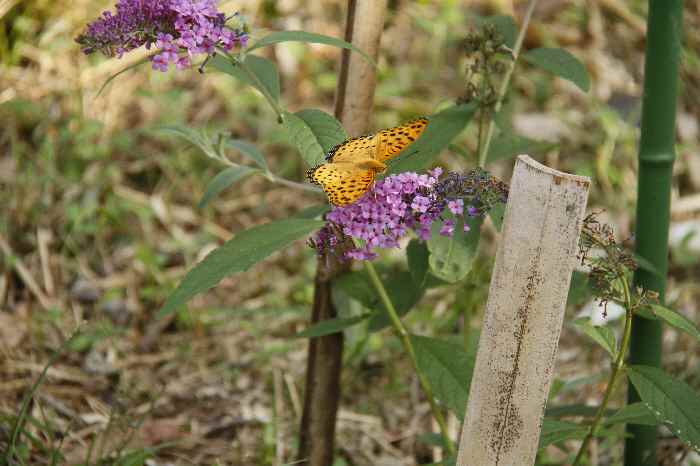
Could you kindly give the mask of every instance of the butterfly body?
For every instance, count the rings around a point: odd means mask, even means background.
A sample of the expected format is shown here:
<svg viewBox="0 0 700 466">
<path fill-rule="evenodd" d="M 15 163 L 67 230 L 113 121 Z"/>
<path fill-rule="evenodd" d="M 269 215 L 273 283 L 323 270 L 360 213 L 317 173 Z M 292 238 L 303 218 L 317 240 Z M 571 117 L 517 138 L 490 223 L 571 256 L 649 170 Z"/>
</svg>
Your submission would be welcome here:
<svg viewBox="0 0 700 466">
<path fill-rule="evenodd" d="M 321 185 L 328 196 L 331 203 L 338 206 L 342 206 L 352 203 L 361 197 L 370 187 L 377 173 L 383 172 L 386 168 L 386 162 L 398 155 L 402 149 L 416 140 L 427 125 L 428 119 L 423 117 L 398 127 L 384 130 L 372 135 L 349 139 L 331 149 L 326 157 L 326 162 L 307 171 L 307 177 L 311 182 Z"/>
</svg>

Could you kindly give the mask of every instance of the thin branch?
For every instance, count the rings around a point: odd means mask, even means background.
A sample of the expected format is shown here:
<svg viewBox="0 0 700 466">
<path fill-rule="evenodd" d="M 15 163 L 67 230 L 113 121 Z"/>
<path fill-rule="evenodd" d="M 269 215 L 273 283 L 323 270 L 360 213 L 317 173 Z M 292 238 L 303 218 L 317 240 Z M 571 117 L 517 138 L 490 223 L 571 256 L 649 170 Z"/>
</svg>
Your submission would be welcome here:
<svg viewBox="0 0 700 466">
<path fill-rule="evenodd" d="M 487 156 L 489 150 L 495 127 L 495 120 L 494 116 L 501 110 L 505 96 L 509 88 L 512 75 L 519 57 L 522 46 L 532 15 L 539 0 L 530 0 L 518 35 L 513 50 L 513 58 L 506 71 L 500 86 L 497 97 L 492 116 L 489 122 L 485 139 L 479 155 L 479 166 L 484 168 Z"/>
<path fill-rule="evenodd" d="M 608 384 L 601 404 L 578 451 L 577 455 L 572 466 L 577 466 L 585 453 L 593 437 L 596 435 L 604 414 L 606 410 L 620 374 L 624 366 L 624 361 L 631 335 L 633 311 L 633 305 L 628 282 L 623 270 L 618 270 L 618 276 L 622 283 L 623 287 L 626 315 L 622 341 L 621 341 Z"/>
</svg>

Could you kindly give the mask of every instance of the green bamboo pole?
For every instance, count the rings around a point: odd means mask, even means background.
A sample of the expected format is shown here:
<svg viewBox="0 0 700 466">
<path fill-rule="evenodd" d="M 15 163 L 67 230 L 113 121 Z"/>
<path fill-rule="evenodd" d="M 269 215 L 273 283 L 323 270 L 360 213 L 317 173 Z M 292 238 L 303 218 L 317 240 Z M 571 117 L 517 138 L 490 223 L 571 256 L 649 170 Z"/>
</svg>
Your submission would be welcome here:
<svg viewBox="0 0 700 466">
<path fill-rule="evenodd" d="M 663 302 L 668 264 L 668 237 L 672 170 L 675 157 L 675 137 L 676 105 L 678 85 L 678 69 L 682 30 L 682 0 L 649 0 L 649 11 L 647 25 L 646 57 L 639 159 L 639 169 L 635 243 L 635 252 L 654 266 L 656 273 L 639 268 L 634 274 L 634 285 L 657 291 Z M 661 365 L 661 322 L 634 317 L 631 341 L 630 363 L 657 366 Z M 653 427 L 627 424 L 627 432 L 632 435 L 625 443 L 625 466 L 647 466 L 656 465 L 656 438 L 657 428 Z M 630 383 L 628 398 L 629 403 L 637 402 L 641 398 Z"/>
</svg>

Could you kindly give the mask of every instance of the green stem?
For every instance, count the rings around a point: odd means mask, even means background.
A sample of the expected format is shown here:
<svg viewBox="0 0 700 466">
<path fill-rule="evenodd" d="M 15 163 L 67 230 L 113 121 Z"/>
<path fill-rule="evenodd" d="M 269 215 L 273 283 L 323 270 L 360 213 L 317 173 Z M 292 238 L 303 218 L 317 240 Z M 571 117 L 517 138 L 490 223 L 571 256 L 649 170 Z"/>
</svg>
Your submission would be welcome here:
<svg viewBox="0 0 700 466">
<path fill-rule="evenodd" d="M 306 183 L 300 183 L 278 176 L 268 170 L 266 171 L 256 171 L 255 173 L 264 177 L 270 182 L 283 185 L 294 189 L 316 193 L 322 193 L 322 189 L 316 186 Z M 239 164 L 231 161 L 226 158 L 216 158 L 225 164 L 231 167 L 241 166 Z"/>
<path fill-rule="evenodd" d="M 681 45 L 683 0 L 650 0 L 649 5 L 642 112 L 635 239 L 635 252 L 653 265 L 655 272 L 639 268 L 635 271 L 633 283 L 635 287 L 658 292 L 663 304 L 668 264 L 668 237 L 670 214 L 670 199 L 673 165 L 675 158 L 676 103 L 678 92 L 678 74 Z M 661 342 L 662 326 L 660 321 L 654 321 L 635 316 L 630 346 L 630 363 L 659 367 L 661 363 Z M 657 427 L 627 424 L 627 438 L 625 444 L 625 466 L 650 466 L 656 464 L 656 447 Z M 638 402 L 640 397 L 631 383 L 628 394 L 628 403 Z"/>
<path fill-rule="evenodd" d="M 271 172 L 267 172 L 265 175 L 268 180 L 274 183 L 280 184 L 291 188 L 311 192 L 318 193 L 322 193 L 322 190 L 318 187 L 311 184 L 305 183 L 300 183 L 283 178 L 273 174 Z"/>
<path fill-rule="evenodd" d="M 481 76 L 481 86 L 480 99 L 481 99 L 479 111 L 478 133 L 477 138 L 477 163 L 479 159 L 479 156 L 482 152 L 483 139 L 484 135 L 484 126 L 487 106 L 483 102 L 488 84 L 488 59 L 484 50 L 484 46 L 482 45 L 481 53 L 482 57 Z"/>
<path fill-rule="evenodd" d="M 381 301 L 388 313 L 392 324 L 410 358 L 422 388 L 428 399 L 432 413 L 439 426 L 445 447 L 450 455 L 455 453 L 454 445 L 450 439 L 445 419 L 440 408 L 437 404 L 430 385 L 418 366 L 415 350 L 411 342 L 409 334 L 398 314 L 384 286 L 373 265 L 370 261 L 365 261 L 364 264 L 373 285 L 378 294 Z"/>
<path fill-rule="evenodd" d="M 530 0 L 518 35 L 513 50 L 513 58 L 506 70 L 498 92 L 497 97 L 492 116 L 489 122 L 487 129 L 486 137 L 481 148 L 479 155 L 479 166 L 484 168 L 487 156 L 495 128 L 495 120 L 493 117 L 501 110 L 505 96 L 508 90 L 513 72 L 515 68 L 530 21 L 534 10 L 539 0 Z"/>
<path fill-rule="evenodd" d="M 612 370 L 609 382 L 606 389 L 602 402 L 597 412 L 579 449 L 572 466 L 577 466 L 587 450 L 590 443 L 597 433 L 617 382 L 624 366 L 624 361 L 631 335 L 633 315 L 631 296 L 628 283 L 623 270 L 618 270 L 619 276 L 623 286 L 626 314 L 623 335 Z"/>
</svg>

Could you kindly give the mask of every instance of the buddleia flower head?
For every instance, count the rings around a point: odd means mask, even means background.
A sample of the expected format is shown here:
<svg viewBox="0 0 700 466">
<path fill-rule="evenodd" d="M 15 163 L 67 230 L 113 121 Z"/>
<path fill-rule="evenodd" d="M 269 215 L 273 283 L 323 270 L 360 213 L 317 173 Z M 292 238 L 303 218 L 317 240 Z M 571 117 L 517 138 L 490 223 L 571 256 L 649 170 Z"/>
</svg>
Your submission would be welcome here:
<svg viewBox="0 0 700 466">
<path fill-rule="evenodd" d="M 120 58 L 123 54 L 143 46 L 148 50 L 155 46 L 156 52 L 151 58 L 153 70 L 167 71 L 171 64 L 180 69 L 190 67 L 194 56 L 201 54 L 211 54 L 218 48 L 228 51 L 235 46 L 245 46 L 248 37 L 244 26 L 234 28 L 227 25 L 227 17 L 218 11 L 215 0 L 119 0 L 116 5 L 116 12 L 104 12 L 98 19 L 87 25 L 86 30 L 75 39 L 87 55 L 98 51 L 110 57 L 115 56 Z"/>
<path fill-rule="evenodd" d="M 505 202 L 507 195 L 507 187 L 483 170 L 475 169 L 464 175 L 451 172 L 441 180 L 442 169 L 437 168 L 425 174 L 407 172 L 390 176 L 374 183 L 371 189 L 355 202 L 345 206 L 335 206 L 326 216 L 327 223 L 310 242 L 320 255 L 334 252 L 337 245 L 342 243 L 338 235 L 344 235 L 354 240 L 355 247 L 342 252 L 344 257 L 359 260 L 369 260 L 377 257 L 377 250 L 398 247 L 400 239 L 413 232 L 421 240 L 427 241 L 433 233 L 433 224 L 440 224 L 438 234 L 449 236 L 454 234 L 459 218 L 483 216 L 498 202 Z M 467 222 L 462 222 L 465 232 L 469 229 Z"/>
</svg>

